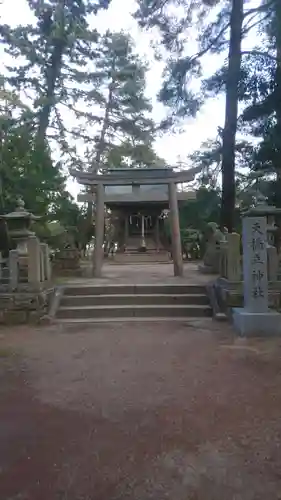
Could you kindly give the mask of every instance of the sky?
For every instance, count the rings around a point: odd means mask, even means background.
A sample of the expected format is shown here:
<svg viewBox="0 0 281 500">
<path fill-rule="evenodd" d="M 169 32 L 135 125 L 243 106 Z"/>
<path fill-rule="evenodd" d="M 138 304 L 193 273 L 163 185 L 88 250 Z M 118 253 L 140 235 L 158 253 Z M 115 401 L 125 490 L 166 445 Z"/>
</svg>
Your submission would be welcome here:
<svg viewBox="0 0 281 500">
<path fill-rule="evenodd" d="M 215 138 L 218 126 L 223 126 L 224 118 L 224 96 L 210 100 L 205 104 L 200 112 L 195 119 L 187 118 L 181 128 L 181 133 L 175 134 L 168 134 L 157 139 L 155 144 L 155 148 L 159 156 L 165 159 L 170 165 L 174 165 L 179 161 L 185 162 L 188 155 L 193 151 L 199 149 L 202 142 L 209 138 Z M 151 66 L 147 75 L 147 95 L 151 98 L 153 105 L 153 117 L 157 123 L 165 116 L 165 109 L 161 104 L 157 102 L 156 96 L 161 84 L 161 76 L 163 69 L 163 63 L 157 62 L 153 59 L 153 50 L 151 47 L 151 35 L 141 31 L 136 22 L 131 15 L 135 8 L 134 0 L 112 0 L 110 7 L 107 11 L 103 11 L 98 17 L 96 24 L 97 28 L 102 32 L 108 29 L 114 31 L 118 31 L 123 30 L 130 33 L 135 41 L 138 52 L 148 61 Z M 6 23 L 14 26 L 18 24 L 24 24 L 31 21 L 30 16 L 29 9 L 25 0 L 0 0 L 0 15 L 1 23 Z M 74 182 L 69 182 L 69 189 L 75 195 L 79 190 Z M 120 2 L 122 2 L 122 9 L 120 9 Z"/>
</svg>

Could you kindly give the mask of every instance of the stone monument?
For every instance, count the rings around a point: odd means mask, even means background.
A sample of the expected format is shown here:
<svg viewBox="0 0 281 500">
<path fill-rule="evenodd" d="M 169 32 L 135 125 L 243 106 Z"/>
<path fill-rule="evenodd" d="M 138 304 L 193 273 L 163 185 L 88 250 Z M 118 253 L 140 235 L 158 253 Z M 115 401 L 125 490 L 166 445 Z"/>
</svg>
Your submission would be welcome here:
<svg viewBox="0 0 281 500">
<path fill-rule="evenodd" d="M 221 242 L 226 241 L 226 234 L 221 231 L 215 222 L 208 223 L 207 239 L 206 250 L 203 259 L 203 265 L 199 265 L 198 270 L 203 273 L 210 274 L 218 274 L 220 266 L 220 248 Z"/>
<path fill-rule="evenodd" d="M 281 314 L 275 311 L 269 309 L 268 284 L 267 257 L 267 220 L 265 216 L 250 216 L 246 213 L 243 220 L 243 275 L 244 281 L 243 285 L 244 297 L 244 308 L 233 308 L 233 321 L 236 328 L 241 336 L 268 335 L 277 334 L 281 334 Z"/>
</svg>

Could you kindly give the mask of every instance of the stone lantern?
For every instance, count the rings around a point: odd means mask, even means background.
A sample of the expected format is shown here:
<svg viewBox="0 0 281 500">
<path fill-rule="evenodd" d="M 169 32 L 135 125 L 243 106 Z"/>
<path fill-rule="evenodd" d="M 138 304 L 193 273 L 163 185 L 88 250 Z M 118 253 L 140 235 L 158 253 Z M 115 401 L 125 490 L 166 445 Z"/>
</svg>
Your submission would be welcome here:
<svg viewBox="0 0 281 500">
<path fill-rule="evenodd" d="M 40 219 L 40 217 L 34 215 L 25 209 L 25 204 L 22 199 L 18 199 L 16 210 L 12 212 L 5 215 L 1 217 L 6 220 L 9 234 L 12 240 L 16 244 L 16 248 L 20 255 L 27 255 L 27 241 L 32 235 L 33 237 L 35 233 L 31 231 L 32 223 L 36 220 Z"/>
</svg>

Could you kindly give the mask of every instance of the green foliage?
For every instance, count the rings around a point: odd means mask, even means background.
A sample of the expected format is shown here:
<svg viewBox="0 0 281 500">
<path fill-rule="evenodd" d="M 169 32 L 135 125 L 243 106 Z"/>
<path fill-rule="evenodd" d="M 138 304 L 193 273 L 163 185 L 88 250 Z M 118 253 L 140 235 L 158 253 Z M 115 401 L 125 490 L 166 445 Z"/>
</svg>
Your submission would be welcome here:
<svg viewBox="0 0 281 500">
<path fill-rule="evenodd" d="M 191 200 L 180 204 L 179 209 L 180 228 L 182 236 L 187 235 L 190 231 L 195 232 L 204 232 L 209 222 L 219 222 L 219 215 L 220 211 L 219 207 L 220 203 L 220 193 L 218 189 L 209 188 L 202 186 L 197 190 L 196 200 Z M 165 230 L 168 235 L 170 235 L 170 227 L 168 219 L 166 219 Z"/>
<path fill-rule="evenodd" d="M 99 41 L 95 54 L 95 67 L 92 73 L 82 70 L 77 71 L 76 75 L 89 86 L 89 91 L 85 98 L 89 105 L 93 102 L 99 107 L 98 130 L 94 139 L 94 150 L 89 152 L 91 168 L 102 168 L 124 166 L 137 166 L 151 163 L 157 158 L 152 145 L 155 133 L 155 127 L 150 115 L 152 109 L 150 101 L 145 97 L 145 78 L 147 67 L 139 58 L 134 51 L 135 48 L 131 37 L 123 33 L 113 33 L 107 32 Z"/>
<path fill-rule="evenodd" d="M 163 84 L 158 97 L 172 111 L 162 123 L 162 128 L 167 129 L 188 116 L 195 116 L 204 102 L 203 86 L 200 91 L 194 90 L 199 87 L 193 84 L 202 78 L 202 65 L 205 61 L 204 57 L 212 53 L 219 53 L 226 48 L 228 41 L 226 37 L 229 29 L 230 9 L 229 2 L 225 3 L 219 0 L 169 0 L 164 3 L 160 0 L 138 0 L 138 9 L 135 16 L 142 27 L 151 28 L 158 28 L 161 36 L 161 44 L 170 55 L 164 74 Z M 194 36 L 194 27 L 196 31 L 196 41 L 198 45 L 198 52 L 190 53 L 188 41 Z M 218 13 L 214 21 L 208 23 L 208 16 L 214 10 Z M 221 8 L 217 9 L 218 4 Z"/>
<path fill-rule="evenodd" d="M 139 8 L 136 15 L 141 25 L 149 28 L 157 26 L 161 35 L 162 43 L 171 55 L 165 72 L 163 85 L 159 95 L 160 100 L 172 111 L 163 124 L 163 128 L 169 128 L 187 116 L 194 116 L 207 98 L 216 96 L 222 92 L 226 92 L 226 114 L 224 130 L 221 136 L 221 145 L 215 142 L 203 145 L 203 150 L 194 154 L 195 160 L 203 166 L 202 182 L 215 186 L 217 172 L 222 169 L 222 200 L 221 223 L 232 230 L 235 210 L 235 187 L 247 184 L 238 167 L 245 166 L 259 172 L 259 178 L 263 170 L 265 176 L 274 171 L 277 175 L 277 183 L 280 184 L 281 171 L 281 3 L 277 0 L 263 0 L 253 3 L 247 0 L 218 1 L 208 2 L 208 8 L 204 8 L 204 3 L 193 0 L 170 0 L 166 2 L 146 0 L 138 0 Z M 228 57 L 221 68 L 208 78 L 202 78 L 202 66 L 206 60 L 205 55 L 225 53 L 228 51 Z M 241 42 L 253 31 L 258 31 L 256 47 L 250 50 L 244 50 Z M 196 41 L 198 48 L 196 53 L 190 53 L 188 45 L 189 29 L 195 25 L 197 29 Z M 248 140 L 241 142 L 236 139 L 237 123 L 241 132 L 255 137 L 255 142 L 250 145 Z M 238 123 L 237 118 L 239 101 L 243 103 L 244 109 Z M 276 188 L 275 200 L 281 194 L 281 188 Z M 253 185 L 256 181 L 250 176 L 248 184 Z"/>
<path fill-rule="evenodd" d="M 69 110 L 75 99 L 83 97 L 83 89 L 75 86 L 75 66 L 84 66 L 93 59 L 98 38 L 98 32 L 89 28 L 88 19 L 89 14 L 97 14 L 99 10 L 109 7 L 110 0 L 69 0 L 62 2 L 58 0 L 29 0 L 28 3 L 31 11 L 35 18 L 35 25 L 20 25 L 15 28 L 5 25 L 0 25 L 0 39 L 4 46 L 6 53 L 11 56 L 13 61 L 17 58 L 16 65 L 7 66 L 8 75 L 5 79 L 13 89 L 25 92 L 31 101 L 33 114 L 30 119 L 36 123 L 36 139 L 38 144 L 44 142 L 47 133 L 60 144 L 62 152 L 70 156 L 76 152 L 75 147 L 70 147 L 69 138 L 75 131 L 67 129 L 61 117 L 61 107 L 66 106 Z"/>
<path fill-rule="evenodd" d="M 180 208 L 180 225 L 181 229 L 188 229 L 186 228 L 196 229 L 200 231 L 204 231 L 208 222 L 219 222 L 220 204 L 220 192 L 216 189 L 202 187 L 198 189 L 196 200 L 186 201 Z"/>
<path fill-rule="evenodd" d="M 88 16 L 92 13 L 96 14 L 101 8 L 107 8 L 110 1 L 97 2 L 69 0 L 63 4 L 57 0 L 40 1 L 31 0 L 29 4 L 36 21 L 34 26 L 27 25 L 14 28 L 7 26 L 0 26 L 0 37 L 5 48 L 6 53 L 19 59 L 19 64 L 7 66 L 5 81 L 16 92 L 24 91 L 29 96 L 31 104 L 29 114 L 24 119 L 35 129 L 37 146 L 48 139 L 48 143 L 59 145 L 61 157 L 70 166 L 83 166 L 75 144 L 78 139 L 87 147 L 87 155 L 92 169 L 96 162 L 106 166 L 107 160 L 116 167 L 115 158 L 125 164 L 135 165 L 138 160 L 142 163 L 153 161 L 156 157 L 152 144 L 155 133 L 155 126 L 150 116 L 151 104 L 145 95 L 145 78 L 147 67 L 136 54 L 132 39 L 124 33 L 107 33 L 102 36 L 88 26 Z M 63 118 L 65 109 L 71 118 L 68 122 Z"/>
<path fill-rule="evenodd" d="M 23 199 L 28 210 L 41 218 L 35 225 L 36 232 L 42 240 L 52 243 L 51 233 L 48 224 L 52 221 L 59 220 L 61 225 L 68 231 L 73 231 L 79 234 L 84 216 L 65 188 L 66 177 L 62 174 L 60 164 L 52 162 L 50 150 L 36 147 L 33 135 L 28 130 L 26 126 L 17 126 L 12 116 L 8 118 L 4 115 L 2 119 L 2 134 L 0 146 L 0 173 L 1 189 L 0 193 L 1 213 L 7 213 L 15 209 L 19 197 Z"/>
<path fill-rule="evenodd" d="M 22 197 L 25 201 L 27 208 L 38 215 L 43 216 L 47 213 L 49 205 L 55 203 L 57 198 L 60 194 L 62 186 L 64 190 L 64 178 L 60 173 L 58 166 L 53 164 L 50 154 L 47 150 L 39 150 L 34 147 L 34 142 L 32 137 L 24 127 L 14 127 L 7 132 L 2 140 L 1 155 L 1 175 L 2 191 L 1 196 L 2 210 L 6 212 L 15 208 L 17 198 Z"/>
<path fill-rule="evenodd" d="M 145 94 L 146 65 L 137 56 L 131 38 L 123 33 L 107 33 L 102 36 L 89 26 L 89 16 L 109 7 L 110 0 L 27 0 L 34 19 L 34 25 L 20 25 L 15 28 L 0 24 L 0 39 L 10 60 L 5 69 L 5 76 L 1 80 L 1 92 L 0 97 L 2 210 L 7 212 L 15 208 L 17 196 L 23 196 L 27 208 L 42 218 L 35 228 L 40 236 L 51 241 L 53 237 L 51 222 L 56 220 L 84 245 L 93 234 L 93 223 L 90 228 L 85 222 L 85 213 L 79 209 L 66 189 L 64 172 L 67 166 L 85 167 L 85 161 L 81 161 L 75 142 L 82 139 L 83 145 L 87 147 L 88 168 L 128 166 L 143 166 L 160 162 L 152 146 L 156 128 L 150 117 L 151 105 Z M 60 162 L 53 162 L 54 147 L 60 158 Z M 18 95 L 25 95 L 25 105 L 19 100 Z M 66 122 L 64 109 L 71 118 Z"/>
</svg>

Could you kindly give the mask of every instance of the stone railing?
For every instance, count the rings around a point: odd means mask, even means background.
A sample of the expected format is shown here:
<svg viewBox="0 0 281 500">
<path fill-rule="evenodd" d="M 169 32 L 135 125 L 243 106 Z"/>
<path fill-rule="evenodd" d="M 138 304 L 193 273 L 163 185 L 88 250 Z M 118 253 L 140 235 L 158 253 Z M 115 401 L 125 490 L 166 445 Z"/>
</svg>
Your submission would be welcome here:
<svg viewBox="0 0 281 500">
<path fill-rule="evenodd" d="M 0 270 L 0 324 L 8 325 L 13 324 L 36 322 L 42 321 L 43 318 L 48 318 L 48 312 L 54 291 L 54 287 L 51 282 L 51 267 L 48 244 L 40 243 L 36 236 L 30 236 L 26 241 L 26 248 L 24 253 L 16 249 L 10 251 L 8 259 L 1 259 Z"/>
<path fill-rule="evenodd" d="M 65 248 L 60 250 L 55 254 L 53 262 L 52 261 L 53 267 L 53 271 L 55 275 L 64 276 L 72 275 L 76 276 L 80 276 L 82 272 L 80 262 L 81 264 L 81 252 L 76 248 L 71 247 L 69 248 Z"/>
<path fill-rule="evenodd" d="M 278 254 L 277 248 L 276 247 L 272 245 L 268 245 L 267 248 L 267 266 L 268 278 L 269 282 L 276 282 L 280 279 L 278 275 L 279 275 L 279 261 L 280 257 Z"/>
<path fill-rule="evenodd" d="M 220 243 L 219 273 L 220 277 L 225 278 L 231 282 L 238 282 L 243 280 L 242 265 L 242 261 L 243 259 L 240 253 L 241 236 L 238 233 L 226 234 L 226 241 Z M 268 278 L 270 282 L 274 282 L 278 281 L 279 259 L 276 247 L 268 244 L 267 247 L 267 260 Z"/>
<path fill-rule="evenodd" d="M 51 265 L 48 245 L 40 242 L 36 236 L 31 236 L 26 240 L 27 253 L 24 255 L 17 250 L 10 250 L 8 259 L 2 259 L 0 263 L 0 286 L 5 288 L 11 291 L 19 289 L 28 288 L 35 290 L 42 288 L 44 285 L 49 283 L 51 278 Z"/>
<path fill-rule="evenodd" d="M 240 235 L 236 233 L 226 234 L 226 241 L 220 242 L 220 246 L 219 269 L 219 275 L 233 282 L 241 281 L 242 277 L 242 270 L 240 250 Z"/>
</svg>

